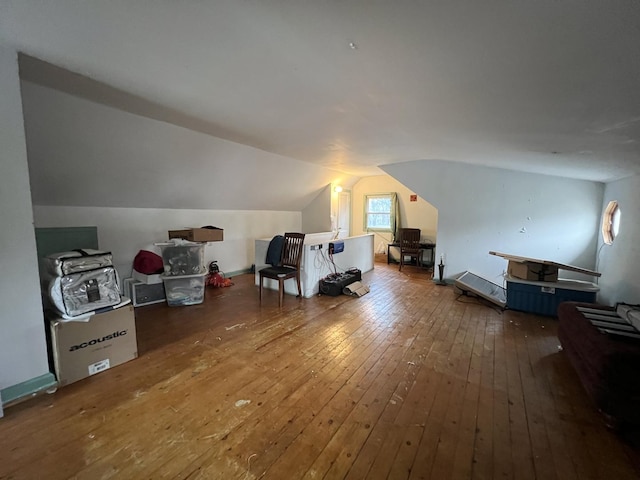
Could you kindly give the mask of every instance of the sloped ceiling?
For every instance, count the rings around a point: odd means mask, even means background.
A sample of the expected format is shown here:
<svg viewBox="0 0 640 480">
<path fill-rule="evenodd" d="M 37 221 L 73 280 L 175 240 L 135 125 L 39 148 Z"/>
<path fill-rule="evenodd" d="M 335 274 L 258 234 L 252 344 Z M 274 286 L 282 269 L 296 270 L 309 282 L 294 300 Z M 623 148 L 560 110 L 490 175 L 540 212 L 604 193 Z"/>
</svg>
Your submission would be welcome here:
<svg viewBox="0 0 640 480">
<path fill-rule="evenodd" d="M 173 114 L 173 122 L 284 157 L 359 176 L 381 173 L 377 166 L 415 160 L 450 160 L 606 182 L 640 172 L 640 4 L 635 0 L 558 0 L 518 1 L 383 0 L 315 1 L 281 0 L 150 1 L 111 0 L 107 2 L 0 0 L 0 39 L 20 51 L 129 94 Z M 47 84 L 47 74 L 33 70 L 30 81 Z M 104 90 L 84 93 L 104 103 Z"/>
<path fill-rule="evenodd" d="M 32 198 L 34 205 L 159 208 L 166 209 L 267 210 L 284 211 L 301 211 L 329 184 L 351 185 L 355 180 L 348 176 L 321 166 L 289 158 L 225 140 L 154 118 L 139 115 L 130 111 L 140 106 L 132 98 L 125 111 L 23 80 L 21 85 Z M 173 114 L 158 107 L 141 102 L 160 117 Z"/>
</svg>

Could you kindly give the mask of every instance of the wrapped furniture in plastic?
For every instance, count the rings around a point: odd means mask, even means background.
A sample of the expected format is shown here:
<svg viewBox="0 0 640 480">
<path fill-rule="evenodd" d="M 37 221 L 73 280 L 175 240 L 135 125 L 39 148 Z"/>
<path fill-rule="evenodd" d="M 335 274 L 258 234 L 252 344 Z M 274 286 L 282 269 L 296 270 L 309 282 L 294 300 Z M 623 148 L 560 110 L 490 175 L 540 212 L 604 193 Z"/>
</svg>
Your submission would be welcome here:
<svg viewBox="0 0 640 480">
<path fill-rule="evenodd" d="M 71 274 L 105 267 L 112 266 L 112 256 L 111 252 L 89 249 L 80 249 L 72 251 L 55 253 L 45 257 L 47 270 L 50 274 L 60 277 Z"/>
<path fill-rule="evenodd" d="M 111 266 L 60 276 L 53 277 L 50 282 L 48 293 L 53 306 L 64 316 L 71 317 L 79 315 L 102 308 L 114 306 L 121 302 L 117 273 L 112 266 Z"/>
</svg>

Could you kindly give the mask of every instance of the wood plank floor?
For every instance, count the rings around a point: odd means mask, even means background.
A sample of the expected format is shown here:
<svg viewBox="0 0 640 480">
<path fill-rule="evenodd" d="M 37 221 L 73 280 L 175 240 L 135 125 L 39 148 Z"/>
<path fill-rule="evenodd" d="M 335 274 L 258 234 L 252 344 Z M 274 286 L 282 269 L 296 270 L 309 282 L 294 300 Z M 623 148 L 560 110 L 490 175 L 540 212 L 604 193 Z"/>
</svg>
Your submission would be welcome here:
<svg viewBox="0 0 640 480">
<path fill-rule="evenodd" d="M 514 312 L 502 312 L 432 282 L 427 273 L 377 262 L 374 271 L 363 275 L 372 292 L 361 298 L 319 296 L 308 300 L 286 296 L 283 309 L 278 309 L 277 292 L 267 291 L 261 307 L 252 275 L 237 276 L 231 288 L 209 289 L 202 305 L 186 307 L 150 306 L 136 309 L 139 358 L 57 391 L 9 407 L 0 421 L 0 479 L 366 479 L 638 479 L 638 451 L 609 431 L 589 401 L 563 353 L 559 351 L 555 319 Z"/>
</svg>

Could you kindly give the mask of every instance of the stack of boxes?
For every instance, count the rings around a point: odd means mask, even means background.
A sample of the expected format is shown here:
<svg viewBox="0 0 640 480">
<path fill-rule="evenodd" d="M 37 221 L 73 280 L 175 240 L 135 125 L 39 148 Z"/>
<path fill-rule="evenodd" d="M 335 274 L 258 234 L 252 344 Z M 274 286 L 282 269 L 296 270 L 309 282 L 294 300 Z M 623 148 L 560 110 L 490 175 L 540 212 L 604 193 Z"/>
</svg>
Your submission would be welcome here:
<svg viewBox="0 0 640 480">
<path fill-rule="evenodd" d="M 112 264 L 112 256 L 110 252 L 85 249 L 49 255 L 44 260 L 49 279 L 47 292 L 51 309 L 47 314 L 51 347 L 51 358 L 59 386 L 63 386 L 136 358 L 138 354 L 134 311 L 128 299 L 120 297 L 117 273 Z"/>
<path fill-rule="evenodd" d="M 203 302 L 205 291 L 207 271 L 205 264 L 205 243 L 223 241 L 223 229 L 212 227 L 204 228 L 190 228 L 179 230 L 168 230 L 168 235 L 172 242 L 161 245 L 164 268 L 164 272 L 161 277 L 163 281 L 168 305 L 172 306 L 195 305 Z"/>
<path fill-rule="evenodd" d="M 593 283 L 579 280 L 559 279 L 558 274 L 559 269 L 564 269 L 585 274 L 596 276 L 601 274 L 580 268 L 544 260 L 531 259 L 490 252 L 495 255 L 502 256 L 508 260 L 507 275 L 507 307 L 511 309 L 548 316 L 555 316 L 560 303 L 567 301 L 594 303 L 599 287 Z"/>
<path fill-rule="evenodd" d="M 206 270 L 204 256 L 205 243 L 197 243 L 177 240 L 173 242 L 161 244 L 162 256 L 164 267 L 164 272 L 161 276 L 163 281 L 168 306 L 179 306 L 201 304 L 204 299 Z"/>
<path fill-rule="evenodd" d="M 131 296 L 134 306 L 143 306 L 166 301 L 169 306 L 179 306 L 201 304 L 204 299 L 207 271 L 205 264 L 205 246 L 207 242 L 223 241 L 223 230 L 218 228 L 210 228 L 192 228 L 168 231 L 169 242 L 156 244 L 159 249 L 162 262 L 162 273 L 150 275 L 133 270 L 132 277 L 124 280 L 125 291 Z"/>
</svg>

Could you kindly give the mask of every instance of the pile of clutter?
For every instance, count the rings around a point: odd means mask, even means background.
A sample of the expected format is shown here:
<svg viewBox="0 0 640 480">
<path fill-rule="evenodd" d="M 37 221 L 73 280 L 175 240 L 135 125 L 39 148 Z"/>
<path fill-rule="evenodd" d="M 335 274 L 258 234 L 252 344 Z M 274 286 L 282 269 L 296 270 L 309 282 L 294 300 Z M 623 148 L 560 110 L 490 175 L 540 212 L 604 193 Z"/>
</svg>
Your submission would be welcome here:
<svg viewBox="0 0 640 480">
<path fill-rule="evenodd" d="M 135 281 L 147 285 L 163 284 L 164 296 L 160 301 L 166 300 L 167 304 L 171 306 L 180 306 L 200 304 L 204 299 L 206 270 L 204 266 L 204 250 L 205 244 L 178 239 L 173 239 L 169 242 L 155 244 L 140 250 L 134 259 L 132 276 Z M 140 305 L 136 300 L 135 292 L 133 292 L 134 305 Z"/>
<path fill-rule="evenodd" d="M 208 273 L 206 281 L 206 286 L 221 287 L 228 287 L 234 285 L 230 278 L 225 278 L 224 273 L 220 271 L 218 266 L 217 261 L 211 261 L 209 265 Z"/>
</svg>

